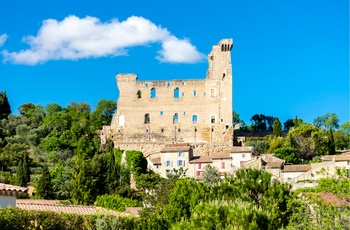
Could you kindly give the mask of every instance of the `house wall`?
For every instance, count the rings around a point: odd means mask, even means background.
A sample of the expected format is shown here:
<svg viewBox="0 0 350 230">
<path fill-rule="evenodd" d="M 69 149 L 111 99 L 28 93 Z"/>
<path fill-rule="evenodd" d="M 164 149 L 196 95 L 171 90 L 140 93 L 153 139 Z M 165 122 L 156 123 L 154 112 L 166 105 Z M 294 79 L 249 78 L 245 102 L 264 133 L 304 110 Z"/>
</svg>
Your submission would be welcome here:
<svg viewBox="0 0 350 230">
<path fill-rule="evenodd" d="M 232 160 L 233 159 L 212 159 L 212 166 L 216 167 L 220 173 L 228 173 L 232 174 L 233 173 Z"/>
<path fill-rule="evenodd" d="M 6 196 L 0 195 L 0 207 L 5 208 L 9 206 L 16 207 L 16 197 L 14 196 Z"/>
<path fill-rule="evenodd" d="M 306 172 L 282 172 L 281 175 L 282 173 L 281 177 L 282 176 L 284 182 L 286 182 L 290 181 L 295 178 L 299 176 L 304 173 Z"/>
<path fill-rule="evenodd" d="M 185 170 L 187 170 L 186 175 L 187 177 L 189 174 L 188 170 L 189 165 L 190 153 L 188 152 L 168 152 L 166 153 L 161 153 L 161 167 L 159 170 L 161 176 L 165 178 L 166 178 L 167 171 L 171 171 L 175 169 L 177 170 L 181 168 L 181 167 Z M 170 166 L 166 164 L 167 160 L 169 162 L 171 162 Z M 182 165 L 178 165 L 178 161 L 181 161 Z M 184 156 L 179 156 L 179 153 L 182 153 L 183 155 Z"/>
<path fill-rule="evenodd" d="M 235 171 L 243 167 L 243 162 L 244 162 L 252 160 L 252 154 L 250 153 L 244 152 L 246 153 L 231 153 L 232 163 L 233 171 Z"/>
<path fill-rule="evenodd" d="M 219 44 L 213 46 L 211 52 L 208 56 L 209 67 L 205 79 L 195 80 L 144 81 L 138 81 L 136 74 L 118 74 L 116 78 L 119 91 L 118 106 L 117 110 L 113 118 L 110 128 L 104 128 L 110 133 L 106 135 L 116 143 L 121 142 L 158 142 L 219 142 L 232 143 L 233 139 L 232 118 L 232 74 L 231 57 L 232 39 L 222 39 Z M 174 98 L 174 90 L 179 88 L 179 98 Z M 152 92 L 153 88 L 157 92 L 152 99 Z M 178 119 L 174 123 L 174 115 L 177 114 Z M 195 115 L 198 117 L 195 123 L 192 118 Z M 145 119 L 145 116 L 150 118 Z"/>
<path fill-rule="evenodd" d="M 189 165 L 188 172 L 188 176 L 194 178 L 201 178 L 204 171 L 205 166 L 210 165 L 212 165 L 212 163 L 200 163 L 196 162 L 198 163 L 190 163 Z M 199 166 L 200 164 L 200 168 Z"/>
</svg>

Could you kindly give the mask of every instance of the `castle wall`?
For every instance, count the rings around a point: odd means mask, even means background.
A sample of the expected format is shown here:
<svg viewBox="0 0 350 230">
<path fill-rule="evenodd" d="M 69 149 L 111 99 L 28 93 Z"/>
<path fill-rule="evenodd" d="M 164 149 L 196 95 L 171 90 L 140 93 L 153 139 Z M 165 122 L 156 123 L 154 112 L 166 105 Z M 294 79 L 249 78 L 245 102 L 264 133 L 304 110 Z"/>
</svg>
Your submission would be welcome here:
<svg viewBox="0 0 350 230">
<path fill-rule="evenodd" d="M 181 142 L 202 143 L 217 142 L 232 143 L 233 138 L 232 119 L 232 72 L 230 51 L 232 47 L 232 39 L 222 39 L 219 44 L 213 46 L 211 53 L 208 56 L 209 67 L 205 79 L 195 80 L 144 81 L 138 81 L 136 74 L 120 74 L 116 75 L 119 92 L 118 107 L 111 124 L 111 128 L 108 137 L 113 140 L 115 144 L 128 142 L 133 143 L 139 142 L 138 148 L 144 148 L 140 144 L 151 142 L 177 143 Z"/>
</svg>

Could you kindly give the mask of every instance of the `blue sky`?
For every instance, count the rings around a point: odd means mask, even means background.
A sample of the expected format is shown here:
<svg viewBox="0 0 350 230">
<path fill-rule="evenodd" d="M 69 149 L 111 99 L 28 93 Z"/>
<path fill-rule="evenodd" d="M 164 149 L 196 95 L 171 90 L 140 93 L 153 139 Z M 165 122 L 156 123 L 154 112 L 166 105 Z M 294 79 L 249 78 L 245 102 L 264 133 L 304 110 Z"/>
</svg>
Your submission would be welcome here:
<svg viewBox="0 0 350 230">
<path fill-rule="evenodd" d="M 263 1 L 246 1 L 230 0 L 217 2 L 204 0 L 200 1 L 153 1 L 86 0 L 82 2 L 77 0 L 46 1 L 38 0 L 14 0 L 3 3 L 0 9 L 0 91 L 6 91 L 14 114 L 20 105 L 28 102 L 44 105 L 54 102 L 66 107 L 71 101 L 89 103 L 93 109 L 100 99 L 118 100 L 118 92 L 115 79 L 116 73 L 136 73 L 141 80 L 182 79 L 204 78 L 208 65 L 206 58 L 213 45 L 218 43 L 222 38 L 234 38 L 234 46 L 231 52 L 233 71 L 233 107 L 248 124 L 255 113 L 278 117 L 283 122 L 296 116 L 310 123 L 315 118 L 329 112 L 338 114 L 341 123 L 349 120 L 349 5 L 348 0 L 328 1 L 323 0 Z"/>
</svg>

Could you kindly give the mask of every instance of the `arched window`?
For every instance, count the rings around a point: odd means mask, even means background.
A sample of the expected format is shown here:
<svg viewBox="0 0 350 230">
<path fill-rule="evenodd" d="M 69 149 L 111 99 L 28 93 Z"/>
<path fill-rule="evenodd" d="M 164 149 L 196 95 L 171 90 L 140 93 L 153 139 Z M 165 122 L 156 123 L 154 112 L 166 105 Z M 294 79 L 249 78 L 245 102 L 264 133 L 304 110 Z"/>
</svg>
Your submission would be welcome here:
<svg viewBox="0 0 350 230">
<path fill-rule="evenodd" d="M 175 88 L 177 89 L 174 89 L 174 98 L 179 98 L 180 96 L 179 88 Z"/>
<path fill-rule="evenodd" d="M 156 98 L 156 89 L 154 88 L 152 88 L 150 92 L 150 98 Z"/>
<path fill-rule="evenodd" d="M 149 124 L 150 122 L 150 117 L 149 113 L 146 113 L 144 117 L 144 122 L 145 124 Z"/>
<path fill-rule="evenodd" d="M 198 122 L 198 116 L 197 115 L 193 115 L 192 118 L 192 123 L 195 124 Z"/>
<path fill-rule="evenodd" d="M 141 90 L 138 90 L 137 93 L 137 98 L 142 98 L 142 94 Z"/>
<path fill-rule="evenodd" d="M 179 119 L 178 114 L 179 113 L 175 113 L 173 117 L 173 124 L 178 124 Z"/>
</svg>

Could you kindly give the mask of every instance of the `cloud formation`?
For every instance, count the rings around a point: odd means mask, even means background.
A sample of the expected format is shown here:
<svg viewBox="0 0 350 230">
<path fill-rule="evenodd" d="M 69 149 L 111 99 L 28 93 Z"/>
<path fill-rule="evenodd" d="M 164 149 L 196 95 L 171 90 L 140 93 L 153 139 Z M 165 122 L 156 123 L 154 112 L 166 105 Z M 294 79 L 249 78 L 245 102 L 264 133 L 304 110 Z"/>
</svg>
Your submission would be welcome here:
<svg viewBox="0 0 350 230">
<path fill-rule="evenodd" d="M 1 35 L 0 36 L 0 47 L 3 46 L 3 45 L 6 41 L 8 37 L 8 35 L 7 34 L 3 34 Z"/>
<path fill-rule="evenodd" d="M 10 52 L 6 50 L 1 52 L 5 61 L 19 64 L 34 65 L 52 60 L 75 60 L 84 58 L 127 55 L 127 48 L 144 45 L 157 42 L 162 44 L 162 50 L 158 51 L 157 59 L 163 62 L 180 63 L 195 63 L 203 60 L 204 56 L 192 45 L 188 39 L 178 39 L 166 29 L 156 25 L 150 21 L 142 17 L 132 16 L 120 23 L 117 19 L 104 23 L 97 18 L 91 17 L 80 18 L 73 15 L 67 17 L 61 21 L 53 19 L 48 19 L 44 21 L 36 36 L 27 36 L 23 38 L 23 42 L 27 43 L 31 48 L 17 52 Z M 4 43 L 7 38 L 6 34 L 0 35 L 0 45 Z"/>
</svg>

